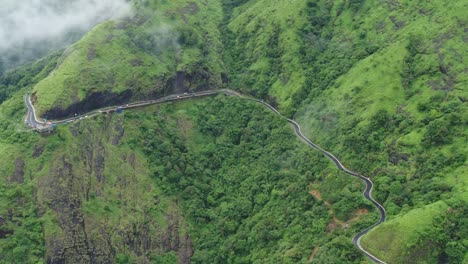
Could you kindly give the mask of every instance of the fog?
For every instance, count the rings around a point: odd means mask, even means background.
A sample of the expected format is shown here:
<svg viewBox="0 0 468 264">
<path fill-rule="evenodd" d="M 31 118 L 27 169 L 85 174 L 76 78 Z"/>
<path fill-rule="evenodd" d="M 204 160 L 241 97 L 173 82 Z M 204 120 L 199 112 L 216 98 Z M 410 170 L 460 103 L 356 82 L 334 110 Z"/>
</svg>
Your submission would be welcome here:
<svg viewBox="0 0 468 264">
<path fill-rule="evenodd" d="M 108 19 L 114 19 L 123 17 L 130 14 L 131 8 L 129 1 L 125 0 L 0 0 L 0 58 L 7 64 L 18 64 L 30 57 L 31 49 L 42 50 L 49 50 L 66 44 L 77 39 L 77 35 L 81 32 L 85 32 L 98 23 Z M 50 44 L 50 47 L 46 47 L 38 48 L 37 45 L 47 45 Z"/>
</svg>

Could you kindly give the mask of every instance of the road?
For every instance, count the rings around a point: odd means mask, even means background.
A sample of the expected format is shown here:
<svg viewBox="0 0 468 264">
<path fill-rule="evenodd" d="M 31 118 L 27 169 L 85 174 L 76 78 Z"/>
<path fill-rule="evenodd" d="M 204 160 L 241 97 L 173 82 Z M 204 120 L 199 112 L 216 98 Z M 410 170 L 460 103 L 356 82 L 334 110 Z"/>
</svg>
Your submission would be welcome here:
<svg viewBox="0 0 468 264">
<path fill-rule="evenodd" d="M 25 95 L 24 100 L 26 105 L 28 109 L 28 111 L 25 119 L 25 123 L 29 125 L 31 127 L 35 129 L 37 129 L 43 126 L 47 126 L 46 122 L 39 121 L 36 116 L 35 108 L 34 107 L 31 101 L 29 92 Z"/>
<path fill-rule="evenodd" d="M 334 155 L 315 144 L 302 134 L 301 129 L 299 124 L 293 120 L 287 118 L 287 121 L 293 125 L 296 135 L 306 142 L 311 147 L 320 151 L 328 158 L 333 161 L 338 169 L 358 178 L 364 182 L 366 187 L 363 192 L 363 196 L 368 200 L 377 208 L 380 214 L 380 218 L 376 223 L 355 235 L 352 239 L 353 244 L 357 247 L 371 260 L 376 263 L 385 263 L 364 249 L 361 245 L 360 241 L 362 237 L 375 227 L 385 221 L 386 217 L 386 213 L 384 207 L 375 200 L 372 196 L 373 182 L 368 178 L 351 171 L 344 166 Z"/>
<path fill-rule="evenodd" d="M 359 249 L 371 260 L 375 263 L 384 264 L 386 263 L 367 251 L 362 247 L 360 242 L 362 237 L 375 227 L 379 225 L 386 220 L 386 213 L 385 208 L 372 197 L 373 182 L 367 177 L 365 177 L 348 169 L 331 153 L 325 150 L 310 140 L 302 133 L 300 125 L 295 121 L 291 119 L 285 118 L 292 125 L 297 136 L 301 139 L 307 144 L 311 147 L 321 152 L 329 159 L 333 162 L 338 169 L 346 173 L 356 177 L 364 182 L 366 187 L 363 192 L 363 196 L 373 204 L 379 212 L 380 216 L 379 220 L 374 224 L 355 235 L 352 239 L 353 244 Z M 246 97 L 242 95 L 236 95 L 249 100 L 254 101 L 263 105 L 278 115 L 284 117 L 277 109 L 261 100 L 253 98 Z"/>
<path fill-rule="evenodd" d="M 25 119 L 25 123 L 29 126 L 33 128 L 42 127 L 50 127 L 62 124 L 78 121 L 85 118 L 89 118 L 93 116 L 101 114 L 116 111 L 117 107 L 124 109 L 131 109 L 156 104 L 173 101 L 176 101 L 190 98 L 208 96 L 216 94 L 223 93 L 227 95 L 237 95 L 236 91 L 226 91 L 223 89 L 219 90 L 211 90 L 193 93 L 176 94 L 168 96 L 153 100 L 148 100 L 136 102 L 131 103 L 122 105 L 102 108 L 83 114 L 77 115 L 73 117 L 59 120 L 50 120 L 47 122 L 43 120 L 38 119 L 36 113 L 35 109 L 31 101 L 29 92 L 25 96 L 25 103 L 28 109 L 27 115 Z"/>
<path fill-rule="evenodd" d="M 342 164 L 340 160 L 331 153 L 325 150 L 310 140 L 302 133 L 300 125 L 295 121 L 285 117 L 275 108 L 262 100 L 260 100 L 243 95 L 235 91 L 228 89 L 221 89 L 217 90 L 209 90 L 200 92 L 179 94 L 170 95 L 159 99 L 142 101 L 126 104 L 125 105 L 102 108 L 88 113 L 71 118 L 61 120 L 45 122 L 37 119 L 35 109 L 30 99 L 29 93 L 26 94 L 25 101 L 28 111 L 25 121 L 28 125 L 34 128 L 41 126 L 44 127 L 73 122 L 96 115 L 109 112 L 114 111 L 119 107 L 123 109 L 131 109 L 156 104 L 193 98 L 220 94 L 224 94 L 228 96 L 235 96 L 261 104 L 278 115 L 287 120 L 293 127 L 296 135 L 309 146 L 323 153 L 329 159 L 333 162 L 338 169 L 363 181 L 365 185 L 363 196 L 373 204 L 380 213 L 380 218 L 376 223 L 355 235 L 352 239 L 353 244 L 371 260 L 375 263 L 384 264 L 386 263 L 364 249 L 361 245 L 361 238 L 371 230 L 386 220 L 386 213 L 384 207 L 372 197 L 373 184 L 370 178 L 363 176 L 348 169 Z"/>
</svg>

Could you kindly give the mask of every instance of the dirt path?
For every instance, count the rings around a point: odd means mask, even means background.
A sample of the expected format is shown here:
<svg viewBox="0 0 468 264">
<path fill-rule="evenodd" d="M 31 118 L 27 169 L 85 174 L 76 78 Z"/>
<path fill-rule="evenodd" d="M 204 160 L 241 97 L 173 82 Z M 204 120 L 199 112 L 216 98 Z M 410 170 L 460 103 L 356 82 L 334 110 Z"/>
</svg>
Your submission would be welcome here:
<svg viewBox="0 0 468 264">
<path fill-rule="evenodd" d="M 317 245 L 313 250 L 308 259 L 308 262 L 311 262 L 316 254 L 319 248 Z"/>
<path fill-rule="evenodd" d="M 335 213 L 332 207 L 332 204 L 328 201 L 324 201 L 322 197 L 322 194 L 317 190 L 311 189 L 309 193 L 314 196 L 314 197 L 320 201 L 321 201 L 327 206 L 329 214 L 333 217 L 331 222 L 329 223 L 327 227 L 327 231 L 328 233 L 333 232 L 338 226 L 342 229 L 344 229 L 348 228 L 351 223 L 357 220 L 359 220 L 361 215 L 369 213 L 368 209 L 364 208 L 359 209 L 355 212 L 353 217 L 346 221 L 343 221 L 337 218 Z"/>
</svg>

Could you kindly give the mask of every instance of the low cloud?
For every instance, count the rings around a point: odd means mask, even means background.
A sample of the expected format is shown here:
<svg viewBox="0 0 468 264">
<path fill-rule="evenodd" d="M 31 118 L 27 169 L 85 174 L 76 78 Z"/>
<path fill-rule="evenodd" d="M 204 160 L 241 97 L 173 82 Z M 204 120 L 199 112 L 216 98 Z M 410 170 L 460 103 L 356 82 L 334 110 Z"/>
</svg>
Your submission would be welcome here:
<svg viewBox="0 0 468 264">
<path fill-rule="evenodd" d="M 70 31 L 85 30 L 100 22 L 109 19 L 122 17 L 130 13 L 131 7 L 127 0 L 19 0 L 3 0 L 0 10 L 0 51 L 22 46 L 25 43 L 48 40 L 55 38 L 59 38 Z"/>
<path fill-rule="evenodd" d="M 151 44 L 148 50 L 153 50 L 155 54 L 159 54 L 171 49 L 177 52 L 181 52 L 181 48 L 178 42 L 179 38 L 178 32 L 172 28 L 172 26 L 165 24 L 161 24 L 156 27 L 150 28 L 144 32 L 152 39 Z"/>
</svg>

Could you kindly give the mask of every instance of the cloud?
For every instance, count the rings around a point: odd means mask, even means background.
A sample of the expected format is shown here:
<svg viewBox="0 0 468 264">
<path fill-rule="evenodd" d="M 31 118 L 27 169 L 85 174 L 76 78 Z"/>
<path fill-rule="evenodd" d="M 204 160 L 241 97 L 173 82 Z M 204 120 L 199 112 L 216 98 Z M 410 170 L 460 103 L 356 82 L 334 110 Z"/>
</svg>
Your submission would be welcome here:
<svg viewBox="0 0 468 264">
<path fill-rule="evenodd" d="M 0 11 L 0 52 L 17 47 L 22 47 L 24 43 L 39 42 L 56 38 L 59 39 L 65 34 L 71 31 L 86 30 L 90 28 L 98 23 L 108 19 L 121 18 L 131 13 L 131 6 L 127 0 L 2 0 Z"/>
</svg>

